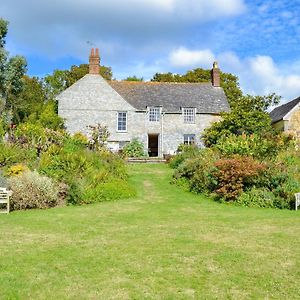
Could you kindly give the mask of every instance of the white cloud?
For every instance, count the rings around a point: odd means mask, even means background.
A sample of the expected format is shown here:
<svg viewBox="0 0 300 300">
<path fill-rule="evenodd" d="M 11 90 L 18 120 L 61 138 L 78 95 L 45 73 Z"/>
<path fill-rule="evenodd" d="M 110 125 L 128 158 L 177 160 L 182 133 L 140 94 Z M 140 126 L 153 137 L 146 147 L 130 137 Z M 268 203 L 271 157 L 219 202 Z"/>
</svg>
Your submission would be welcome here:
<svg viewBox="0 0 300 300">
<path fill-rule="evenodd" d="M 87 40 L 91 41 L 95 44 L 109 44 L 117 47 L 129 45 L 134 49 L 160 43 L 167 43 L 172 44 L 180 38 L 185 38 L 189 31 L 189 26 L 196 26 L 200 24 L 199 31 L 205 22 L 230 16 L 234 16 L 243 12 L 245 8 L 244 0 L 125 0 L 70 0 L 50 1 L 30 0 L 25 1 L 15 0 L 2 0 L 0 4 L 1 15 L 10 21 L 9 36 L 14 44 L 18 44 L 25 52 L 24 54 L 33 53 L 46 54 L 53 57 L 69 55 L 75 55 L 72 53 L 83 53 L 82 48 L 88 48 L 85 44 Z M 76 44 L 78 49 L 73 49 Z"/>
<path fill-rule="evenodd" d="M 250 57 L 242 59 L 232 52 L 224 52 L 217 54 L 208 49 L 189 50 L 189 49 L 182 47 L 170 52 L 169 59 L 170 65 L 174 67 L 180 67 L 183 73 L 190 68 L 202 67 L 205 68 L 210 68 L 214 60 L 217 60 L 222 71 L 233 73 L 239 77 L 241 87 L 245 93 L 261 95 L 265 95 L 274 92 L 283 97 L 282 103 L 286 102 L 300 96 L 300 69 L 295 66 L 300 66 L 300 61 L 293 62 L 289 64 L 281 65 L 276 64 L 271 56 L 260 56 Z"/>
<path fill-rule="evenodd" d="M 274 60 L 269 56 L 256 56 L 248 60 L 248 74 L 245 78 L 251 79 L 247 82 L 244 81 L 245 86 L 249 89 L 254 89 L 259 91 L 263 94 L 274 92 L 284 97 L 283 101 L 285 102 L 294 98 L 298 97 L 300 94 L 300 72 L 294 73 L 290 73 L 288 69 L 288 65 L 280 66 L 275 64 Z"/>
<path fill-rule="evenodd" d="M 171 52 L 169 56 L 169 60 L 171 65 L 177 67 L 196 67 L 198 66 L 207 67 L 211 66 L 213 61 L 215 60 L 214 55 L 211 50 L 206 49 L 202 50 L 190 50 L 186 48 L 182 47 L 179 48 Z"/>
</svg>

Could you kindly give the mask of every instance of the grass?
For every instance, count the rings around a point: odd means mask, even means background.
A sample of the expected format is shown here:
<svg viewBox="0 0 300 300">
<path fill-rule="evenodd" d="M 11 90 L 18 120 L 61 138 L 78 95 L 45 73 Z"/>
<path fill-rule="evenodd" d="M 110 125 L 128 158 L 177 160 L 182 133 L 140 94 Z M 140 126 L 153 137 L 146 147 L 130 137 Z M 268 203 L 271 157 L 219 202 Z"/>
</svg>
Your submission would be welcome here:
<svg viewBox="0 0 300 300">
<path fill-rule="evenodd" d="M 300 212 L 268 209 L 254 209 L 218 204 L 202 196 L 187 193 L 169 184 L 172 171 L 165 165 L 143 165 L 130 165 L 131 180 L 138 190 L 138 195 L 135 199 L 123 200 L 79 207 L 72 207 L 14 212 L 9 215 L 0 215 L 0 299 L 300 299 L 300 279 Z"/>
</svg>

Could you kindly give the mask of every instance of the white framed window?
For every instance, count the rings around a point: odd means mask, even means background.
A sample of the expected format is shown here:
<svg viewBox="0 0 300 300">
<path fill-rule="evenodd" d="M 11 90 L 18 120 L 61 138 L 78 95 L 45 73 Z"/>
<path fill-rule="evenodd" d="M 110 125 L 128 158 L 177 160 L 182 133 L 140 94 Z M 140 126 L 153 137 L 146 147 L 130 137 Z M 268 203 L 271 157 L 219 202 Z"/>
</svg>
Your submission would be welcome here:
<svg viewBox="0 0 300 300">
<path fill-rule="evenodd" d="M 149 121 L 152 122 L 158 122 L 160 119 L 160 107 L 150 107 L 149 110 Z"/>
<path fill-rule="evenodd" d="M 122 132 L 126 132 L 127 130 L 127 112 L 118 112 L 117 115 L 117 131 Z"/>
<path fill-rule="evenodd" d="M 195 108 L 183 108 L 183 113 L 184 123 L 188 123 L 190 124 L 195 123 Z"/>
<path fill-rule="evenodd" d="M 195 136 L 196 138 L 195 134 L 184 134 L 184 144 L 189 144 L 187 145 L 195 144 Z"/>
</svg>

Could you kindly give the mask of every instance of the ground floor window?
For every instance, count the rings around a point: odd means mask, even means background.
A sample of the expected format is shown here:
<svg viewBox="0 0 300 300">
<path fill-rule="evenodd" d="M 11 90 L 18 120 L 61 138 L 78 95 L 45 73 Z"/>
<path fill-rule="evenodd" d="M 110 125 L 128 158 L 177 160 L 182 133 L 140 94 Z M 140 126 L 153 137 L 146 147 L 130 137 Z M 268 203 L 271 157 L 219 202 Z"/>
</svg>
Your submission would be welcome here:
<svg viewBox="0 0 300 300">
<path fill-rule="evenodd" d="M 184 134 L 184 144 L 195 144 L 195 134 Z"/>
<path fill-rule="evenodd" d="M 117 131 L 126 132 L 127 130 L 127 112 L 118 112 L 117 117 Z"/>
</svg>

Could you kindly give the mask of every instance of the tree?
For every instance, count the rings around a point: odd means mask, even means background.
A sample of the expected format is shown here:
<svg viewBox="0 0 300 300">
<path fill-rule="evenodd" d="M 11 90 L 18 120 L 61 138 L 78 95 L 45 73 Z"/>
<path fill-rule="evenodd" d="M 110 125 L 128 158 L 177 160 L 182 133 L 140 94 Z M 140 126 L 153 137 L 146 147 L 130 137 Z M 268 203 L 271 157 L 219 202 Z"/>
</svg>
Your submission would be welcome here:
<svg viewBox="0 0 300 300">
<path fill-rule="evenodd" d="M 280 96 L 273 94 L 265 96 L 252 96 L 250 95 L 242 96 L 232 103 L 232 107 L 231 112 L 225 113 L 222 114 L 222 120 L 218 122 L 213 123 L 211 127 L 205 130 L 203 138 L 206 145 L 211 146 L 217 143 L 220 138 L 232 134 L 240 134 L 244 133 L 249 134 L 256 133 L 261 134 L 273 131 L 271 124 L 271 119 L 267 111 L 270 106 L 278 104 L 280 100 Z"/>
<path fill-rule="evenodd" d="M 131 76 L 129 76 L 123 80 L 125 81 L 129 81 L 142 82 L 144 81 L 143 77 L 140 77 L 140 78 L 135 75 Z"/>
<path fill-rule="evenodd" d="M 45 84 L 47 91 L 48 97 L 54 99 L 57 95 L 70 86 L 87 74 L 89 73 L 89 64 L 82 64 L 78 66 L 73 65 L 70 70 L 55 70 L 52 75 L 47 75 L 44 79 Z M 110 67 L 100 66 L 99 74 L 107 80 L 111 80 L 113 75 Z"/>
<path fill-rule="evenodd" d="M 20 56 L 9 57 L 9 53 L 5 49 L 6 36 L 8 31 L 8 22 L 1 18 L 0 19 L 0 102 L 2 102 L 2 110 L 10 110 L 11 104 L 8 100 L 10 97 L 13 98 L 21 92 L 23 88 L 23 83 L 22 78 L 26 71 L 26 61 L 24 57 Z"/>
<path fill-rule="evenodd" d="M 45 102 L 47 98 L 45 89 L 42 82 L 36 77 L 30 77 L 26 75 L 22 77 L 23 83 L 23 90 L 16 96 L 12 96 L 8 97 L 8 104 L 11 109 L 13 117 L 13 123 L 19 123 L 25 121 L 31 115 L 35 115 L 37 118 L 43 108 Z"/>
</svg>

